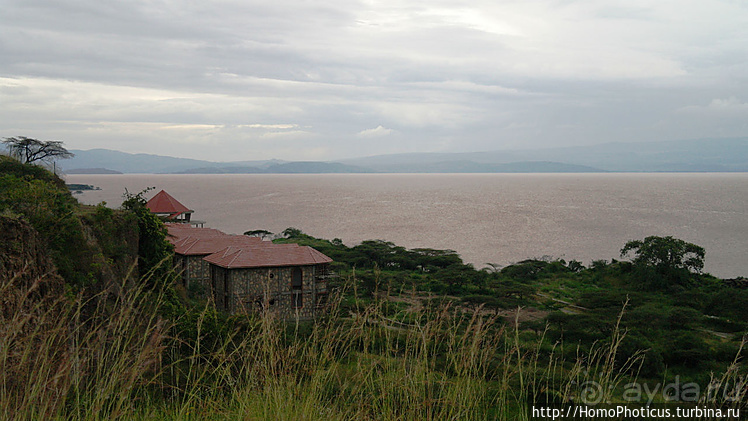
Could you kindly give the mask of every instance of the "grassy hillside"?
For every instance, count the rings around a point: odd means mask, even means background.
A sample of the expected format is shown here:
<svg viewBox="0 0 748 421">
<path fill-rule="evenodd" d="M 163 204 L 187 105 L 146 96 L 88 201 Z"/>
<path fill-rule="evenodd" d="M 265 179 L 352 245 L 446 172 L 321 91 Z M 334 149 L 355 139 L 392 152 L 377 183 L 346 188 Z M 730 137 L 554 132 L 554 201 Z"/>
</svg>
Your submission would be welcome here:
<svg viewBox="0 0 748 421">
<path fill-rule="evenodd" d="M 71 195 L 63 180 L 43 168 L 33 165 L 20 163 L 9 157 L 0 155 L 0 214 L 8 218 L 21 219 L 28 222 L 39 233 L 58 272 L 66 281 L 66 285 L 73 291 L 118 283 L 127 278 L 138 249 L 137 230 L 134 226 L 135 219 L 130 214 L 111 210 L 102 205 L 97 207 L 83 207 Z"/>
<path fill-rule="evenodd" d="M 572 359 L 579 350 L 589 352 L 593 344 L 608 342 L 621 314 L 619 327 L 626 331 L 616 357 L 619 364 L 640 355 L 645 356 L 638 375 L 648 379 L 659 379 L 678 376 L 683 380 L 709 384 L 711 374 L 730 364 L 740 348 L 748 327 L 748 280 L 727 283 L 708 274 L 698 273 L 679 266 L 658 266 L 651 262 L 599 261 L 587 268 L 578 262 L 528 260 L 502 268 L 477 270 L 463 262 L 455 252 L 425 249 L 409 250 L 384 241 L 366 241 L 354 247 L 347 247 L 339 242 L 316 239 L 290 228 L 281 241 L 313 246 L 336 260 L 337 268 L 345 280 L 355 275 L 358 299 L 380 296 L 388 299 L 394 318 L 407 317 L 414 306 L 427 306 L 431 301 L 448 302 L 455 308 L 468 312 L 478 309 L 483 314 L 500 316 L 511 325 L 520 307 L 520 329 L 536 339 L 573 346 L 564 348 L 566 358 Z M 672 238 L 673 243 L 657 243 L 671 254 L 682 242 Z M 684 254 L 684 262 L 693 256 Z"/>
<path fill-rule="evenodd" d="M 335 292 L 328 315 L 314 322 L 284 324 L 268 315 L 226 315 L 174 285 L 162 223 L 144 210 L 142 195 L 130 195 L 123 210 L 80 206 L 54 174 L 3 158 L 0 162 L 0 225 L 6 246 L 0 250 L 0 295 L 0 419 L 227 419 L 392 420 L 453 419 L 529 419 L 531 406 L 605 402 L 646 403 L 648 396 L 632 397 L 628 385 L 690 383 L 733 391 L 746 372 L 737 362 L 746 328 L 748 297 L 740 279 L 729 283 L 692 271 L 697 262 L 683 260 L 662 262 L 648 258 L 643 242 L 631 262 L 599 261 L 587 269 L 578 262 L 528 260 L 506 267 L 478 271 L 450 250 L 407 249 L 379 239 L 348 247 L 339 240 L 316 239 L 290 227 L 278 241 L 311 245 L 334 259 L 338 278 L 330 285 Z M 700 394 L 701 403 L 733 408 L 745 405 L 746 400 L 725 394 Z M 654 393 L 653 400 L 661 403 L 669 396 Z"/>
</svg>

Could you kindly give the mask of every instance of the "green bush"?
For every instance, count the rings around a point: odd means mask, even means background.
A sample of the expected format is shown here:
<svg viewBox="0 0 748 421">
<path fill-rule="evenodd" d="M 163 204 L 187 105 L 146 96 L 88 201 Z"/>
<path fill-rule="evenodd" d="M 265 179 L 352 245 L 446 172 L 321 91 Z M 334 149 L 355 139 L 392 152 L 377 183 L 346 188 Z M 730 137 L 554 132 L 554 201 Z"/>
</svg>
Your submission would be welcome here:
<svg viewBox="0 0 748 421">
<path fill-rule="evenodd" d="M 138 269 L 152 287 L 169 288 L 175 283 L 176 276 L 172 268 L 173 245 L 167 241 L 167 230 L 162 220 L 152 213 L 146 206 L 144 195 L 148 189 L 136 194 L 125 193 L 125 199 L 122 204 L 122 208 L 132 213 L 136 219 L 139 238 L 138 259 Z"/>
<path fill-rule="evenodd" d="M 46 173 L 40 180 L 28 174 L 34 174 L 44 169 L 35 169 L 20 177 L 14 174 L 0 174 L 0 211 L 11 212 L 23 216 L 39 232 L 48 248 L 60 275 L 72 286 L 80 288 L 90 285 L 95 281 L 95 275 L 91 270 L 92 256 L 91 247 L 85 236 L 81 222 L 78 216 L 78 204 L 65 188 L 49 181 L 54 176 Z M 35 167 L 32 165 L 18 163 L 15 167 Z"/>
</svg>

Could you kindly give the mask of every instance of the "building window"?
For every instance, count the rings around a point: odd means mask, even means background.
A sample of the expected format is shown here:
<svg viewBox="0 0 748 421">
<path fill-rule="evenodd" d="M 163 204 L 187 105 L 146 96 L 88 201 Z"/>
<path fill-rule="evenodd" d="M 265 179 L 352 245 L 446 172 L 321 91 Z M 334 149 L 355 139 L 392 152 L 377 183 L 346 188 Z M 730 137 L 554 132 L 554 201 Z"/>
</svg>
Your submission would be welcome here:
<svg viewBox="0 0 748 421">
<path fill-rule="evenodd" d="M 293 268 L 292 275 L 292 281 L 291 285 L 292 289 L 292 308 L 299 308 L 303 307 L 303 273 L 301 268 Z"/>
</svg>

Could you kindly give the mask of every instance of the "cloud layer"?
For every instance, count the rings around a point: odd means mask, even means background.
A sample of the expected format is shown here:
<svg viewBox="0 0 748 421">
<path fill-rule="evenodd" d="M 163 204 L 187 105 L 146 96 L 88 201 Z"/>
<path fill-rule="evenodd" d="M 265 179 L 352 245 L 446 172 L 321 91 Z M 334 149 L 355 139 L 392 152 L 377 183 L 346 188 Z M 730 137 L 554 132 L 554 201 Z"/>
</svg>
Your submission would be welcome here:
<svg viewBox="0 0 748 421">
<path fill-rule="evenodd" d="M 193 2 L 165 0 L 92 1 L 6 0 L 0 18 L 0 137 L 21 135 L 63 140 L 73 149 L 106 148 L 219 160 L 282 158 L 287 159 L 333 159 L 373 154 L 421 151 L 464 151 L 722 136 L 748 136 L 745 105 L 748 101 L 748 8 L 740 1 L 580 1 L 558 0 L 504 1 L 333 1 L 329 2 L 224 0 Z"/>
</svg>

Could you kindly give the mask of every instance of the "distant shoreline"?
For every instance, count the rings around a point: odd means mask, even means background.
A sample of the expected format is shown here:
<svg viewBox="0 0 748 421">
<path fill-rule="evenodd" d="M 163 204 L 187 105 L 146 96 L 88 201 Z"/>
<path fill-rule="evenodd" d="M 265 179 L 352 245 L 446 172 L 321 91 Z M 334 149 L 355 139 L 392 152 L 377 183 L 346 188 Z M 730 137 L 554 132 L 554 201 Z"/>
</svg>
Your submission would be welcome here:
<svg viewBox="0 0 748 421">
<path fill-rule="evenodd" d="M 65 174 L 124 174 L 123 172 L 119 171 L 112 170 L 104 168 L 78 168 L 76 169 L 72 169 L 64 171 Z"/>
</svg>

